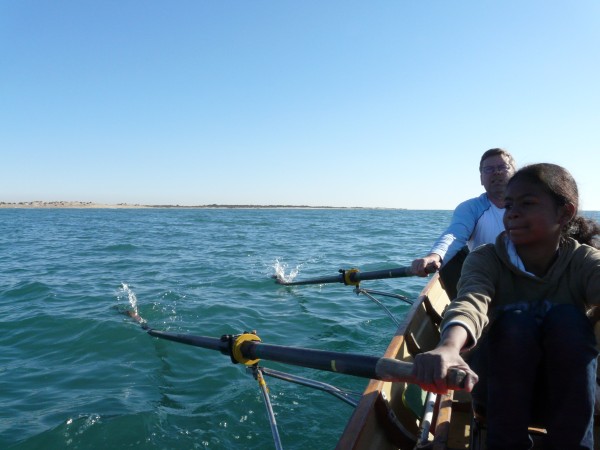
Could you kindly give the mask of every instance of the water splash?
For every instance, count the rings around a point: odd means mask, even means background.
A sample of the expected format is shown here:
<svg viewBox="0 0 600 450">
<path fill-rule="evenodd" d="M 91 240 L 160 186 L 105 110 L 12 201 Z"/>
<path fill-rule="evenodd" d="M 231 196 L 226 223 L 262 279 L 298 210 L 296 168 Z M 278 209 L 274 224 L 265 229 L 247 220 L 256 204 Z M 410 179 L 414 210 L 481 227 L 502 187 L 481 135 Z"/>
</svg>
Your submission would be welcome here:
<svg viewBox="0 0 600 450">
<path fill-rule="evenodd" d="M 129 316 L 135 320 L 142 325 L 146 324 L 146 320 L 142 318 L 139 314 L 138 309 L 138 301 L 136 296 L 133 290 L 125 283 L 121 283 L 121 288 L 120 292 L 126 296 L 130 306 L 131 307 L 121 311 L 125 314 Z M 122 296 L 118 295 L 118 299 Z"/>
<path fill-rule="evenodd" d="M 298 265 L 293 270 L 292 268 L 287 276 L 285 273 L 288 267 L 287 263 L 283 263 L 277 258 L 272 266 L 275 272 L 275 273 L 272 277 L 277 279 L 280 282 L 284 283 L 288 283 L 294 280 L 300 271 L 302 265 Z"/>
<path fill-rule="evenodd" d="M 135 294 L 131 288 L 125 283 L 121 283 L 121 289 L 123 293 L 127 295 L 128 300 L 133 312 L 136 314 L 138 313 L 138 304 L 137 298 Z"/>
</svg>

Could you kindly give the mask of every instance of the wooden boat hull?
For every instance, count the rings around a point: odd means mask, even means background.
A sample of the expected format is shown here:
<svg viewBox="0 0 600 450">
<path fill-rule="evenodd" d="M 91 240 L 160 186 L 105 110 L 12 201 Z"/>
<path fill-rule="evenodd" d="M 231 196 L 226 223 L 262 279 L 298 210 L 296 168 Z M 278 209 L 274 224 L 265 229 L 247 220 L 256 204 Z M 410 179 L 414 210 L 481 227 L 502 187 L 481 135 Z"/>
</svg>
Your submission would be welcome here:
<svg viewBox="0 0 600 450">
<path fill-rule="evenodd" d="M 402 395 L 407 386 L 406 383 L 398 383 L 370 380 L 359 403 L 350 419 L 336 449 L 413 449 L 417 439 L 419 424 L 415 415 L 402 405 Z M 439 339 L 439 322 L 435 323 L 436 312 L 439 319 L 449 300 L 439 281 L 437 274 L 431 279 L 409 311 L 402 325 L 398 328 L 383 356 L 410 362 L 413 358 L 412 354 L 434 348 Z M 394 421 L 391 410 L 396 419 Z"/>
<path fill-rule="evenodd" d="M 407 392 L 408 384 L 370 380 L 359 403 L 349 421 L 337 445 L 338 450 L 388 449 L 413 450 L 419 437 L 420 420 L 403 398 Z M 443 312 L 450 302 L 436 274 L 430 280 L 408 313 L 403 324 L 398 328 L 383 356 L 410 362 L 415 354 L 434 348 L 439 340 L 439 325 Z M 428 443 L 419 448 L 448 449 L 485 449 L 485 431 L 473 419 L 470 394 L 458 391 L 445 396 L 439 396 L 433 421 L 431 432 L 426 434 Z M 595 428 L 595 449 L 599 450 L 600 420 L 596 420 L 598 424 Z M 531 429 L 535 444 L 546 431 L 537 429 Z"/>
</svg>

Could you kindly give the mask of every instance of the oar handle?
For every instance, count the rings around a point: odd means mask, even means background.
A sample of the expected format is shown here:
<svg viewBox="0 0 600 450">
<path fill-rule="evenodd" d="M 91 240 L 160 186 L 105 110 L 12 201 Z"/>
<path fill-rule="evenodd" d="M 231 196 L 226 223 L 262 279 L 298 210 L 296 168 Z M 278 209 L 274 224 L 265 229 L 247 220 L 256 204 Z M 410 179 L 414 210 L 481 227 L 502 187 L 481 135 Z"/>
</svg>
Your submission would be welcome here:
<svg viewBox="0 0 600 450">
<path fill-rule="evenodd" d="M 380 358 L 377 364 L 376 370 L 378 375 L 376 379 L 395 382 L 400 381 L 408 383 L 417 384 L 412 372 L 413 364 L 390 358 Z M 467 373 L 463 370 L 455 368 L 449 368 L 446 379 L 448 388 L 454 390 L 464 389 Z"/>
</svg>

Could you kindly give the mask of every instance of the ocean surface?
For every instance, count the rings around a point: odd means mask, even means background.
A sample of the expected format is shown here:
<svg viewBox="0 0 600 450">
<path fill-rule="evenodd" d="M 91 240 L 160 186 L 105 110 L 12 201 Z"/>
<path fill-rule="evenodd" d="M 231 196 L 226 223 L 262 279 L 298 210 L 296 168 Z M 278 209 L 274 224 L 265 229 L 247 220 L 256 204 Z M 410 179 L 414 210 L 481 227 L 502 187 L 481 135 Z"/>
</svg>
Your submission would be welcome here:
<svg viewBox="0 0 600 450">
<path fill-rule="evenodd" d="M 409 265 L 414 257 L 423 255 L 450 220 L 450 211 L 298 209 L 0 209 L 0 449 L 266 449 L 275 448 L 266 411 L 257 382 L 244 366 L 232 364 L 229 357 L 216 351 L 153 338 L 123 312 L 136 311 L 154 329 L 212 337 L 255 330 L 264 343 L 381 356 L 396 326 L 380 307 L 343 284 L 285 287 L 274 283 L 273 274 L 296 279 L 337 275 L 337 269 L 359 267 L 363 272 Z M 284 449 L 334 449 L 353 407 L 322 391 L 266 377 Z M 361 392 L 368 380 L 261 360 L 263 366 Z M 393 292 L 415 299 L 427 280 L 413 277 L 361 283 L 363 287 Z M 397 299 L 382 300 L 399 320 L 410 307 Z"/>
</svg>

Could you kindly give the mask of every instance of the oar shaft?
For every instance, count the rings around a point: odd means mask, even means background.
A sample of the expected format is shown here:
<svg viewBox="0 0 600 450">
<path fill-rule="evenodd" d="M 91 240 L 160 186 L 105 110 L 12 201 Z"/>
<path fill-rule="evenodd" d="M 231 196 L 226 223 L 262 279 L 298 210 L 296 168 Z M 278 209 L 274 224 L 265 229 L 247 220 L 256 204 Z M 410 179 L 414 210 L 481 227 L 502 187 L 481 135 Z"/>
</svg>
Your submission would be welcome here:
<svg viewBox="0 0 600 450">
<path fill-rule="evenodd" d="M 415 378 L 412 373 L 413 364 L 391 358 L 379 357 L 357 354 L 326 351 L 264 344 L 256 341 L 249 341 L 241 344 L 241 354 L 248 359 L 264 359 L 294 365 L 350 375 L 371 379 L 393 382 L 415 383 Z M 448 371 L 447 384 L 452 389 L 460 389 L 464 388 L 466 373 L 460 369 L 452 368 Z"/>
<path fill-rule="evenodd" d="M 186 344 L 209 349 L 213 350 L 217 350 L 224 354 L 229 354 L 229 345 L 228 341 L 217 338 L 184 334 L 180 334 L 151 329 L 146 332 L 152 336 L 167 340 Z"/>
<path fill-rule="evenodd" d="M 251 359 L 262 359 L 279 362 L 322 370 L 344 373 L 349 373 L 353 375 L 370 378 L 375 375 L 374 370 L 378 358 L 364 355 L 344 355 L 350 358 L 343 358 L 341 354 L 334 352 L 317 350 L 274 345 L 269 345 L 256 342 L 246 342 L 241 347 L 241 351 L 244 357 Z"/>
<path fill-rule="evenodd" d="M 277 280 L 277 283 L 285 285 L 300 285 L 317 284 L 340 283 L 344 283 L 343 274 L 338 274 L 340 275 L 333 276 L 316 278 L 304 280 L 294 281 L 288 282 Z"/>
<path fill-rule="evenodd" d="M 348 281 L 355 283 L 366 280 L 382 279 L 415 276 L 410 267 L 399 267 L 396 268 L 366 272 L 353 271 L 341 271 L 340 275 L 316 278 L 288 282 L 277 279 L 277 283 L 289 286 L 315 284 L 340 283 L 344 283 Z M 345 280 L 345 274 L 349 278 Z"/>
<path fill-rule="evenodd" d="M 240 348 L 242 356 L 249 360 L 255 360 L 262 359 L 315 369 L 341 373 L 365 378 L 392 381 L 407 381 L 411 376 L 412 364 L 388 358 L 382 358 L 366 355 L 347 353 L 265 344 L 258 341 L 249 341 L 241 343 Z M 172 333 L 153 329 L 149 329 L 147 334 L 163 339 L 218 351 L 230 356 L 230 344 L 229 339 Z"/>
<path fill-rule="evenodd" d="M 412 364 L 394 359 L 357 354 L 264 344 L 259 341 L 245 339 L 239 345 L 240 356 L 248 360 L 258 360 L 263 359 L 293 365 L 356 376 L 364 378 L 386 381 L 413 383 L 414 379 L 412 372 Z M 240 337 L 228 335 L 218 338 L 171 333 L 157 330 L 149 329 L 148 334 L 160 338 L 190 345 L 219 351 L 231 357 L 233 362 L 243 362 L 235 356 L 236 339 Z M 454 380 L 450 384 L 457 387 L 462 386 L 465 373 L 461 371 L 453 371 Z M 245 334 L 241 336 L 249 336 Z"/>
<path fill-rule="evenodd" d="M 388 358 L 380 358 L 374 356 L 318 350 L 265 344 L 257 342 L 247 342 L 241 345 L 241 351 L 244 357 L 252 360 L 257 359 L 262 359 L 321 370 L 346 374 L 365 378 L 389 381 L 408 381 L 413 379 L 411 374 L 412 364 Z"/>
<path fill-rule="evenodd" d="M 397 268 L 366 272 L 358 272 L 350 274 L 350 279 L 353 281 L 362 281 L 367 280 L 382 279 L 414 276 L 414 275 L 410 267 L 399 267 Z"/>
</svg>

